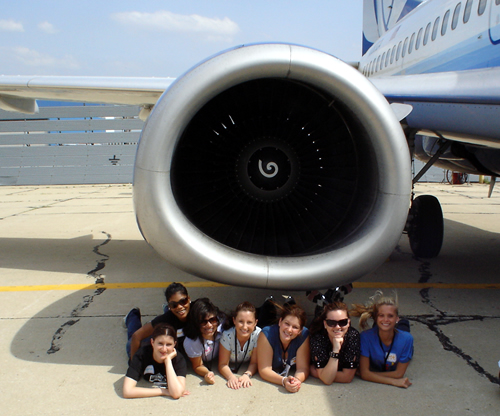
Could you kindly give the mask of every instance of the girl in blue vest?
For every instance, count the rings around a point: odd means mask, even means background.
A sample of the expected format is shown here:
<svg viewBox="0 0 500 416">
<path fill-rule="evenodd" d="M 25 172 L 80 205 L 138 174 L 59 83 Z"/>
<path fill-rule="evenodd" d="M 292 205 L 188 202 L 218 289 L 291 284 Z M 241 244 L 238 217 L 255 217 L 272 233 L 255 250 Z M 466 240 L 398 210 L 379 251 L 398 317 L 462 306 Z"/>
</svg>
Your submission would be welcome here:
<svg viewBox="0 0 500 416">
<path fill-rule="evenodd" d="M 297 393 L 300 389 L 301 385 L 309 375 L 309 363 L 310 357 L 309 334 L 308 330 L 305 326 L 306 320 L 306 315 L 303 309 L 295 304 L 284 306 L 278 324 L 263 328 L 258 338 L 257 351 L 258 370 L 261 378 L 274 384 L 281 385 L 290 393 Z M 295 369 L 294 376 L 290 373 Z"/>
</svg>

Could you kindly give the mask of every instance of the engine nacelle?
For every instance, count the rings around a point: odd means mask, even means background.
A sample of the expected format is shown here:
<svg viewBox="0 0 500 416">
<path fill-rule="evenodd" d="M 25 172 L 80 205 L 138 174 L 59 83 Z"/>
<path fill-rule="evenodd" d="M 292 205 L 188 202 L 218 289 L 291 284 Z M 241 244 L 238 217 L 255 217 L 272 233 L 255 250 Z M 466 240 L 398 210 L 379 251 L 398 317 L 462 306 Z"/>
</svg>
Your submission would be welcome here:
<svg viewBox="0 0 500 416">
<path fill-rule="evenodd" d="M 380 265 L 390 254 L 398 242 L 407 219 L 411 185 L 410 157 L 405 137 L 398 121 L 386 100 L 365 77 L 352 67 L 325 53 L 300 46 L 284 44 L 258 44 L 233 49 L 206 60 L 180 78 L 162 95 L 146 123 L 137 152 L 134 180 L 134 203 L 139 226 L 147 242 L 169 262 L 199 277 L 233 285 L 292 290 L 334 287 L 361 277 Z"/>
</svg>

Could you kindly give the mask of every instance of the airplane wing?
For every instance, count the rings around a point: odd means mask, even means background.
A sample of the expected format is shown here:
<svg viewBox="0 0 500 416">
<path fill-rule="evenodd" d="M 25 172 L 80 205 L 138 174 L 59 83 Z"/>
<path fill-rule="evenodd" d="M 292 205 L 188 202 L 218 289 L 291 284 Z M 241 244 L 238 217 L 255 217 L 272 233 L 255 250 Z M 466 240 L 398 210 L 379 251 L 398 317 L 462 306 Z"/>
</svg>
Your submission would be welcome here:
<svg viewBox="0 0 500 416">
<path fill-rule="evenodd" d="M 0 76 L 0 107 L 6 110 L 33 113 L 37 112 L 36 99 L 55 100 L 100 103 L 137 105 L 145 107 L 153 107 L 161 95 L 171 84 L 175 79 L 169 78 L 123 77 L 79 77 L 57 76 Z"/>
</svg>

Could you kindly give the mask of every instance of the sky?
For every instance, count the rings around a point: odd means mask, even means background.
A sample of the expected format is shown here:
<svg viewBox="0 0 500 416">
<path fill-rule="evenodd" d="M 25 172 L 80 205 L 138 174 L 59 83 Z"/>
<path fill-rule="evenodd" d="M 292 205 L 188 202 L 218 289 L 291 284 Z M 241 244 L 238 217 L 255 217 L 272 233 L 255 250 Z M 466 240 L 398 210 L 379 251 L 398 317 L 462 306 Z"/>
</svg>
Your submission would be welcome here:
<svg viewBox="0 0 500 416">
<path fill-rule="evenodd" d="M 282 42 L 300 44 L 324 51 L 346 61 L 358 61 L 361 56 L 362 26 L 362 0 L 176 0 L 120 0 L 0 0 L 0 74 L 9 75 L 137 76 L 177 77 L 204 59 L 221 51 L 243 44 L 262 42 Z"/>
</svg>

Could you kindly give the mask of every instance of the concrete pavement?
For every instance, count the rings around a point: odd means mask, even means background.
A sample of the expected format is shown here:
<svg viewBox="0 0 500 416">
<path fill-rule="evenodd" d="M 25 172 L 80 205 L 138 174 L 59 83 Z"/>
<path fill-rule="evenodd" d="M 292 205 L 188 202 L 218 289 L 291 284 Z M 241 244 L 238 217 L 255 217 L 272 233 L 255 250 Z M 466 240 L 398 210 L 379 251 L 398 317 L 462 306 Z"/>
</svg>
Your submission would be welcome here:
<svg viewBox="0 0 500 416">
<path fill-rule="evenodd" d="M 186 379 L 191 395 L 176 401 L 165 398 L 126 400 L 121 398 L 121 384 L 127 367 L 125 349 L 126 334 L 121 325 L 122 318 L 132 306 L 140 306 L 145 320 L 162 313 L 163 289 L 171 281 L 185 282 L 192 298 L 208 295 L 222 310 L 229 310 L 245 299 L 259 305 L 270 291 L 216 285 L 180 271 L 159 258 L 142 239 L 134 220 L 131 185 L 0 187 L 0 346 L 2 415 L 128 415 L 170 413 L 229 415 L 293 414 L 362 415 L 370 414 L 399 415 L 497 415 L 500 408 L 500 392 L 497 363 L 500 358 L 500 278 L 500 190 L 495 191 L 492 198 L 487 198 L 488 185 L 419 184 L 415 192 L 435 194 L 440 200 L 445 214 L 445 241 L 439 258 L 424 261 L 413 257 L 405 235 L 387 262 L 374 272 L 357 282 L 354 291 L 346 297 L 346 303 L 363 302 L 379 287 L 397 288 L 402 313 L 410 318 L 415 342 L 415 355 L 407 373 L 414 385 L 406 390 L 365 382 L 357 378 L 349 385 L 324 386 L 315 379 L 309 378 L 298 394 L 292 395 L 255 377 L 253 388 L 236 391 L 229 390 L 219 375 L 215 386 L 208 386 L 191 372 Z M 290 292 L 312 317 L 314 307 L 301 292 Z"/>
</svg>

